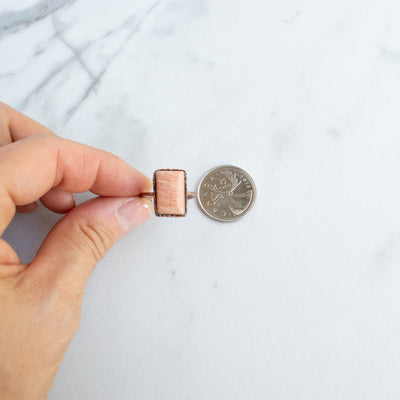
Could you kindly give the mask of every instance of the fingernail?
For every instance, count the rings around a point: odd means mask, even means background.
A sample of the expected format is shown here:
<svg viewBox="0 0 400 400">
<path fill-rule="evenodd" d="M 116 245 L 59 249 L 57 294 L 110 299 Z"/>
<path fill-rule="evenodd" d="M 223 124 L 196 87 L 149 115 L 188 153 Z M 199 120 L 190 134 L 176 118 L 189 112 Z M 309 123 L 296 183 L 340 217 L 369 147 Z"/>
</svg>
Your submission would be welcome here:
<svg viewBox="0 0 400 400">
<path fill-rule="evenodd" d="M 76 207 L 76 199 L 75 194 L 71 192 L 72 193 L 67 193 L 70 195 L 68 199 L 68 196 L 66 196 L 66 208 L 71 209 L 75 207 Z M 69 201 L 69 205 L 68 203 Z"/>
<path fill-rule="evenodd" d="M 125 232 L 127 232 L 136 226 L 140 224 L 146 220 L 150 217 L 152 213 L 151 208 L 151 204 L 148 200 L 137 198 L 132 198 L 127 200 L 119 206 L 116 213 L 119 223 Z"/>
</svg>

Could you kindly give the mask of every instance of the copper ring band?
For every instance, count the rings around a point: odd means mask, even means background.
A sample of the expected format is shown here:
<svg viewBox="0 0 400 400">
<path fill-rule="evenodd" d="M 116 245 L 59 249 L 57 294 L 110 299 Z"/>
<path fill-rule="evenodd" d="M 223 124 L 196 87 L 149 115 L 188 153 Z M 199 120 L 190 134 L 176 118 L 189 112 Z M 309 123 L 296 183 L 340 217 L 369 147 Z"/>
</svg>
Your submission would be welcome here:
<svg viewBox="0 0 400 400">
<path fill-rule="evenodd" d="M 153 193 L 155 192 L 144 192 L 139 194 L 139 197 L 142 198 L 150 197 L 150 198 L 154 199 L 155 194 Z M 187 192 L 187 199 L 192 199 L 197 197 L 197 194 L 193 192 Z"/>
<path fill-rule="evenodd" d="M 142 192 L 144 193 L 140 193 L 139 196 L 140 198 L 144 198 L 149 197 L 153 199 L 154 199 L 154 192 Z"/>
</svg>

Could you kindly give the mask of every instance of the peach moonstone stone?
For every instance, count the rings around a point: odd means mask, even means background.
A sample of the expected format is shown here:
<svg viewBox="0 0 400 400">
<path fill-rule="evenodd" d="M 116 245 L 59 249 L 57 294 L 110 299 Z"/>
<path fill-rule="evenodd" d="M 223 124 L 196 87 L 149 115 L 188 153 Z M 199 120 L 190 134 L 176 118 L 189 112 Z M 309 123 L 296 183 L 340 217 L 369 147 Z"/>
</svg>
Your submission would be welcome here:
<svg viewBox="0 0 400 400">
<path fill-rule="evenodd" d="M 156 194 L 156 204 L 155 211 L 157 215 L 164 216 L 186 216 L 186 175 L 184 170 L 157 170 L 154 174 L 154 187 Z"/>
</svg>

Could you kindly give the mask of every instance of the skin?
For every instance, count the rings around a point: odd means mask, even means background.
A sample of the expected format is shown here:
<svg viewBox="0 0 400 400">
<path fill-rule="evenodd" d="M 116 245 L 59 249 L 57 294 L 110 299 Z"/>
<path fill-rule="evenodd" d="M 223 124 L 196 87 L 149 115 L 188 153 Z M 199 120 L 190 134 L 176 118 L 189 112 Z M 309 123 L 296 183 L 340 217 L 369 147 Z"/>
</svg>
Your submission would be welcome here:
<svg viewBox="0 0 400 400">
<path fill-rule="evenodd" d="M 43 243 L 35 258 L 29 264 L 22 264 L 15 252 L 4 240 L 0 239 L 0 396 L 2 400 L 46 399 L 68 346 L 76 332 L 80 322 L 82 300 L 86 283 L 96 264 L 122 235 L 151 216 L 151 203 L 133 196 L 151 190 L 151 182 L 147 177 L 114 155 L 103 151 L 58 137 L 47 128 L 4 104 L 0 103 L 0 235 L 6 229 L 16 212 L 34 212 L 38 199 L 50 210 L 66 214 L 53 228 Z M 100 196 L 76 207 L 72 193 L 89 191 Z"/>
</svg>

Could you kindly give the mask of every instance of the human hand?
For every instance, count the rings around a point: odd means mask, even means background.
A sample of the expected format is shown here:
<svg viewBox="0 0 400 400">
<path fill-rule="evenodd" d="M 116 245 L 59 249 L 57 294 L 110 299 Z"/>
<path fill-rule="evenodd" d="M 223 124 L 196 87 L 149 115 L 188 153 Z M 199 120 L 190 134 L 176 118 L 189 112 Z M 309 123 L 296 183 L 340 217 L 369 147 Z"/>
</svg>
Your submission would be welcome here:
<svg viewBox="0 0 400 400">
<path fill-rule="evenodd" d="M 0 399 L 5 400 L 46 399 L 67 348 L 79 326 L 82 300 L 86 283 L 95 265 L 119 237 L 151 216 L 151 206 L 148 201 L 131 197 L 151 189 L 151 180 L 112 154 L 57 137 L 50 130 L 0 102 L 0 235 L 11 222 L 16 210 L 28 213 L 36 208 L 38 198 L 50 210 L 68 214 L 53 227 L 33 261 L 23 265 L 14 251 L 4 240 L 0 239 Z M 73 192 L 83 192 L 88 190 L 100 196 L 119 196 L 115 197 L 98 197 L 75 207 Z"/>
</svg>

